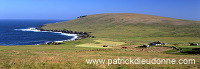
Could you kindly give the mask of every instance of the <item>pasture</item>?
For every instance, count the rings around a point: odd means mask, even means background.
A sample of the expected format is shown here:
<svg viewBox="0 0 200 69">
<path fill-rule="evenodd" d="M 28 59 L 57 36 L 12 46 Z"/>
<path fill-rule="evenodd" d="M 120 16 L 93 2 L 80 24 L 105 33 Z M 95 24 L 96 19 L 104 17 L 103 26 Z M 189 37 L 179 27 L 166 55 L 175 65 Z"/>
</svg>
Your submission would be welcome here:
<svg viewBox="0 0 200 69">
<path fill-rule="evenodd" d="M 97 38 L 88 38 L 79 40 L 63 42 L 65 43 L 58 45 L 35 45 L 13 46 L 0 46 L 0 69 L 60 69 L 83 69 L 81 68 L 90 69 L 128 69 L 132 68 L 139 69 L 194 69 L 200 69 L 200 54 L 188 54 L 177 52 L 180 51 L 169 47 L 172 46 L 183 49 L 181 51 L 193 51 L 192 48 L 200 48 L 200 46 L 190 46 L 188 42 L 192 42 L 200 44 L 200 22 L 196 21 L 177 19 L 156 16 L 139 14 L 123 13 L 116 13 L 112 14 L 102 14 L 90 15 L 76 19 L 65 22 L 56 23 L 52 24 L 48 24 L 42 27 L 43 29 L 50 30 L 68 30 L 80 32 L 92 32 L 89 34 Z M 87 64 L 85 60 L 88 59 L 108 59 L 127 58 L 131 58 L 138 58 L 151 59 L 155 58 L 168 59 L 195 59 L 195 64 L 162 64 L 158 65 L 154 64 L 115 64 L 111 65 L 103 64 Z M 160 41 L 168 44 L 164 46 L 154 46 L 147 48 L 136 48 L 139 46 L 145 45 L 155 41 Z M 106 45 L 109 47 L 102 47 Z M 121 48 L 125 46 L 127 48 Z"/>
<path fill-rule="evenodd" d="M 98 68 L 96 69 L 109 68 L 113 69 L 120 68 L 184 68 L 189 68 L 194 69 L 199 68 L 200 64 L 200 60 L 199 55 L 193 55 L 191 54 L 187 55 L 175 54 L 177 55 L 165 53 L 165 51 L 173 50 L 172 48 L 164 47 L 160 47 L 140 48 L 134 48 L 140 45 L 133 45 L 128 43 L 124 45 L 128 47 L 127 49 L 121 49 L 121 47 L 118 47 L 118 44 L 124 44 L 123 42 L 119 43 L 112 43 L 112 41 L 107 44 L 109 44 L 114 46 L 114 48 L 86 47 L 81 47 L 83 46 L 82 45 L 90 43 L 95 46 L 95 42 L 98 46 L 99 45 L 97 42 L 104 43 L 104 41 L 92 39 L 81 39 L 83 40 L 78 40 L 74 41 L 64 42 L 64 44 L 58 45 L 42 45 L 22 46 L 0 46 L 0 60 L 1 58 L 0 66 L 1 68 L 24 69 L 31 68 L 35 69 L 42 68 L 48 68 L 46 69 L 53 68 Z M 160 65 L 144 64 L 139 65 L 131 64 L 115 65 L 99 64 L 86 64 L 85 60 L 88 59 L 106 59 L 127 58 L 131 58 L 138 58 L 138 57 L 142 58 L 151 59 L 155 58 L 176 59 L 194 59 L 196 60 L 196 64 L 192 64 L 184 65 L 177 64 L 173 65 L 169 64 Z M 77 45 L 81 45 L 81 46 L 77 46 Z"/>
</svg>

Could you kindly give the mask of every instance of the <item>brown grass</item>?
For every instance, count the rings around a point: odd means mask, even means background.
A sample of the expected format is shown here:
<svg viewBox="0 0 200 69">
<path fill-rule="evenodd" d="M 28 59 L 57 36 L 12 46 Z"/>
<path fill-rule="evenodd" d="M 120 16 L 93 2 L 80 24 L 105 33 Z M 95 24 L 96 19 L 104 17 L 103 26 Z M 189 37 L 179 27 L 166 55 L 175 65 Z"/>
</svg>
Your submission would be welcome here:
<svg viewBox="0 0 200 69">
<path fill-rule="evenodd" d="M 195 21 L 176 19 L 156 16 L 140 14 L 124 13 L 111 13 L 107 14 L 102 14 L 88 15 L 87 17 L 75 19 L 70 21 L 52 24 L 46 24 L 48 25 L 42 28 L 46 29 L 69 30 L 83 32 L 92 32 L 91 34 L 98 38 L 89 39 L 85 39 L 67 42 L 63 44 L 59 45 L 47 45 L 25 46 L 0 46 L 0 69 L 2 68 L 9 69 L 7 68 L 14 69 L 71 69 L 78 69 L 82 68 L 89 69 L 100 69 L 104 68 L 111 69 L 116 69 L 122 67 L 126 68 L 147 69 L 196 69 L 200 68 L 200 55 L 183 55 L 167 54 L 162 51 L 171 50 L 173 48 L 161 47 L 139 48 L 134 48 L 143 44 L 148 44 L 149 42 L 156 41 L 160 40 L 164 42 L 169 43 L 169 45 L 178 44 L 182 47 L 191 47 L 187 46 L 187 42 L 193 42 L 200 43 L 199 36 L 199 25 L 185 25 L 188 24 L 199 23 L 199 21 Z M 160 58 L 171 59 L 195 59 L 197 64 L 183 65 L 176 64 L 174 65 L 169 64 L 167 65 L 155 65 L 151 64 L 139 65 L 134 64 L 132 65 L 126 65 L 120 64 L 107 66 L 106 64 L 102 65 L 96 64 L 86 64 L 85 59 L 109 59 L 126 58 L 130 58 L 135 58 L 139 58 L 138 57 L 146 59 Z M 112 46 L 113 47 L 108 49 L 104 49 L 96 46 L 101 46 L 104 45 Z M 121 49 L 121 46 L 125 46 L 129 48 L 126 49 Z M 125 45 L 124 42 L 128 42 Z"/>
</svg>

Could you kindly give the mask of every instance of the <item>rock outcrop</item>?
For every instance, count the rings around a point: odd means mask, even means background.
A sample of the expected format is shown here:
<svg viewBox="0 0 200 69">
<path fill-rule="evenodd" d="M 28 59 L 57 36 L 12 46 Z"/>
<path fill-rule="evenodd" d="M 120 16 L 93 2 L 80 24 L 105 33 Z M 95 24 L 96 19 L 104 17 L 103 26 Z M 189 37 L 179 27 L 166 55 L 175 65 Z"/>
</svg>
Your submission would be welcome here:
<svg viewBox="0 0 200 69">
<path fill-rule="evenodd" d="M 92 32 L 80 32 L 67 30 L 46 30 L 41 28 L 46 25 L 42 25 L 44 26 L 37 27 L 36 29 L 42 31 L 47 31 L 56 32 L 60 32 L 70 34 L 77 34 L 78 38 L 74 39 L 76 40 L 86 38 L 95 38 L 95 37 L 88 34 Z"/>
</svg>

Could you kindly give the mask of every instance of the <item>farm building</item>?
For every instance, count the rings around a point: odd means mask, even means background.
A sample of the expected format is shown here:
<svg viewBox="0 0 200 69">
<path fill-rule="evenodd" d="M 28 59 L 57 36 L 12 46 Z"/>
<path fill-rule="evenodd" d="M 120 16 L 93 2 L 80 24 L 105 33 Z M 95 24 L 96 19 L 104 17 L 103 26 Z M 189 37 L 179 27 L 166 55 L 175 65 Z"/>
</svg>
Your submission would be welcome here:
<svg viewBox="0 0 200 69">
<path fill-rule="evenodd" d="M 148 43 L 150 44 L 148 45 L 153 46 L 156 45 L 154 46 L 162 45 L 166 45 L 168 43 L 163 43 L 159 41 L 155 42 Z"/>
</svg>

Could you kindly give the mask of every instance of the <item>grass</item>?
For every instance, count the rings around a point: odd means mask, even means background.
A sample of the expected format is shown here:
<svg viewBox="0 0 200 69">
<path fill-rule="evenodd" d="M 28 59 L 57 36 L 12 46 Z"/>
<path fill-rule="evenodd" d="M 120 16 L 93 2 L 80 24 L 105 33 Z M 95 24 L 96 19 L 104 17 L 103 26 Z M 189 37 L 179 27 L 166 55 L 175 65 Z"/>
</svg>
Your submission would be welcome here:
<svg viewBox="0 0 200 69">
<path fill-rule="evenodd" d="M 116 46 L 120 46 L 126 44 L 123 42 L 117 42 L 109 41 L 97 40 L 93 40 L 96 42 L 92 43 L 88 43 L 77 45 L 75 46 L 82 47 L 88 47 L 101 48 L 112 48 Z M 103 47 L 104 45 L 107 46 L 109 47 Z"/>
<path fill-rule="evenodd" d="M 65 44 L 59 45 L 47 45 L 27 46 L 1 46 L 0 49 L 0 60 L 1 58 L 0 67 L 3 68 L 12 68 L 17 69 L 26 68 L 24 69 L 31 68 L 35 68 L 33 69 L 41 68 L 48 68 L 46 69 L 53 68 L 102 68 L 150 68 L 198 68 L 200 59 L 198 58 L 200 55 L 194 55 L 190 56 L 184 55 L 180 55 L 166 54 L 162 52 L 165 50 L 171 50 L 164 47 L 154 47 L 142 49 L 133 48 L 136 46 L 127 46 L 130 48 L 126 49 L 120 49 L 120 47 L 117 49 L 102 51 L 98 51 L 95 49 L 101 49 L 103 48 L 89 47 L 78 47 L 73 44 L 80 44 L 80 45 L 84 42 L 89 43 L 95 41 L 94 39 L 82 39 L 84 40 L 71 41 L 63 43 Z M 131 58 L 129 57 L 134 58 L 138 58 L 138 57 L 150 59 L 157 58 L 180 59 L 191 58 L 196 59 L 196 64 L 186 65 L 163 65 L 159 66 L 155 65 L 114 65 L 107 66 L 106 64 L 102 65 L 90 64 L 86 64 L 85 60 L 93 58 L 98 59 L 98 58 L 103 59 L 107 59 L 126 58 Z"/>
<path fill-rule="evenodd" d="M 78 69 L 82 68 L 89 69 L 128 69 L 132 68 L 139 69 L 161 69 L 159 68 L 166 69 L 196 69 L 200 68 L 200 54 L 189 54 L 185 55 L 182 53 L 177 53 L 177 51 L 171 48 L 165 47 L 156 47 L 156 46 L 148 48 L 135 48 L 137 47 L 155 41 L 159 41 L 164 42 L 169 44 L 166 46 L 171 46 L 178 45 L 175 47 L 183 48 L 186 52 L 186 50 L 190 50 L 193 48 L 199 48 L 199 46 L 189 46 L 188 42 L 194 42 L 200 44 L 199 36 L 200 32 L 200 24 L 196 21 L 184 20 L 176 19 L 161 17 L 147 15 L 143 15 L 139 16 L 134 14 L 134 16 L 127 14 L 108 14 L 102 15 L 99 14 L 95 15 L 90 15 L 84 18 L 81 18 L 59 23 L 49 24 L 43 27 L 44 29 L 63 30 L 68 30 L 86 32 L 93 32 L 89 35 L 93 35 L 97 38 L 88 38 L 79 40 L 71 41 L 67 41 L 60 45 L 35 45 L 13 46 L 0 46 L 0 69 L 31 69 L 29 68 L 36 69 Z M 108 66 L 105 64 L 99 65 L 101 64 L 86 64 L 85 59 L 107 59 L 126 58 L 130 58 L 135 58 L 139 58 L 137 57 L 148 59 L 158 58 L 169 59 L 195 59 L 197 64 L 189 64 L 185 65 L 177 64 L 173 65 L 171 64 L 161 65 L 145 64 L 141 65 L 131 64 L 128 65 L 124 64 L 112 65 Z M 126 46 L 128 49 L 121 49 L 121 46 Z M 102 45 L 108 45 L 108 48 L 103 48 Z M 141 17 L 142 19 L 138 18 Z"/>
<path fill-rule="evenodd" d="M 0 46 L 0 67 L 3 68 L 12 68 L 16 69 L 27 68 L 31 68 L 35 69 L 40 68 L 48 68 L 46 69 L 53 68 L 102 68 L 150 68 L 198 68 L 200 59 L 198 58 L 200 55 L 194 55 L 190 56 L 184 55 L 176 55 L 163 53 L 163 51 L 170 50 L 172 50 L 170 48 L 162 47 L 154 47 L 142 49 L 134 48 L 135 46 L 130 45 L 128 49 L 119 49 L 122 47 L 116 47 L 113 50 L 99 51 L 96 49 L 101 49 L 103 48 L 91 47 L 80 47 L 75 45 L 81 45 L 84 43 L 95 43 L 99 41 L 100 43 L 104 43 L 104 41 L 92 39 L 81 39 L 83 40 L 70 41 L 60 45 L 44 45 L 24 46 Z M 155 65 L 112 65 L 108 66 L 106 65 L 86 64 L 85 60 L 93 58 L 98 59 L 98 58 L 103 59 L 107 59 L 126 58 L 131 58 L 129 57 L 134 58 L 138 58 L 138 57 L 150 59 L 157 58 L 180 59 L 191 58 L 196 60 L 196 64 L 186 65 L 163 65 L 159 66 Z M 111 45 L 116 43 L 111 43 L 108 41 Z"/>
<path fill-rule="evenodd" d="M 200 54 L 199 53 L 195 53 L 195 52 L 199 52 L 199 50 L 194 50 L 192 49 L 199 48 L 200 48 L 199 46 L 173 46 L 175 47 L 179 49 L 180 50 L 172 49 L 174 50 L 165 51 L 165 53 L 172 54 L 186 55 L 196 54 Z M 180 53 L 180 51 L 181 51 L 181 52 Z"/>
</svg>

